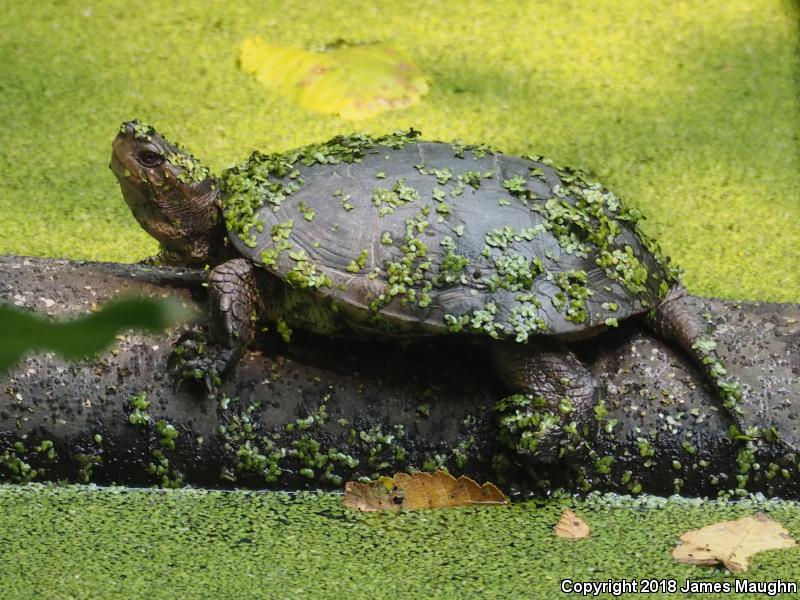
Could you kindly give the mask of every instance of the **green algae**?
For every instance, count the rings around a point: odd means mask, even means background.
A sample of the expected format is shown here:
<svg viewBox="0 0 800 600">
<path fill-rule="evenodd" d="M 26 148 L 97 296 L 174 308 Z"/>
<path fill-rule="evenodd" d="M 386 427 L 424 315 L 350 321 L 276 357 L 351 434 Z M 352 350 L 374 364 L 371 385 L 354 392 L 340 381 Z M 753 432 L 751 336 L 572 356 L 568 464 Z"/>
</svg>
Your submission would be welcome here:
<svg viewBox="0 0 800 600">
<path fill-rule="evenodd" d="M 635 499 L 594 494 L 585 500 L 557 499 L 546 502 L 522 502 L 508 506 L 376 514 L 367 514 L 344 508 L 339 495 L 315 493 L 298 494 L 188 490 L 134 490 L 122 488 L 27 486 L 0 487 L 0 541 L 5 553 L 0 569 L 5 598 L 117 598 L 148 597 L 371 598 L 421 597 L 440 598 L 489 596 L 494 597 L 558 598 L 561 578 L 577 581 L 642 578 L 676 578 L 681 586 L 686 578 L 733 583 L 734 577 L 722 570 L 673 563 L 670 552 L 684 530 L 763 511 L 784 525 L 795 538 L 800 537 L 800 512 L 794 503 L 748 498 L 736 503 L 643 497 Z M 757 554 L 745 576 L 752 580 L 796 580 L 798 548 Z M 563 508 L 571 507 L 592 525 L 592 538 L 576 542 L 556 539 L 551 531 Z M 744 593 L 736 598 L 755 598 Z M 679 594 L 658 597 L 678 598 Z"/>
</svg>

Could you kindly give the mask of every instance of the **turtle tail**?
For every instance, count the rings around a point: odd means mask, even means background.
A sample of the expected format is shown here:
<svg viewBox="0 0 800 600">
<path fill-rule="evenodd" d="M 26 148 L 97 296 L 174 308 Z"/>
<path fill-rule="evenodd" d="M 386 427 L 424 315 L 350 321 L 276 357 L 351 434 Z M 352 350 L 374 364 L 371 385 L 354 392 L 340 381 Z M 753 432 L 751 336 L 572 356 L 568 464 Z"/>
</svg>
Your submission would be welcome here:
<svg viewBox="0 0 800 600">
<path fill-rule="evenodd" d="M 741 408 L 738 404 L 743 396 L 738 380 L 725 378 L 726 370 L 717 350 L 717 343 L 713 336 L 706 332 L 706 328 L 695 308 L 690 304 L 686 290 L 681 285 L 675 285 L 649 318 L 651 326 L 663 337 L 676 343 L 689 354 L 708 379 L 738 427 L 743 430 L 744 422 Z"/>
</svg>

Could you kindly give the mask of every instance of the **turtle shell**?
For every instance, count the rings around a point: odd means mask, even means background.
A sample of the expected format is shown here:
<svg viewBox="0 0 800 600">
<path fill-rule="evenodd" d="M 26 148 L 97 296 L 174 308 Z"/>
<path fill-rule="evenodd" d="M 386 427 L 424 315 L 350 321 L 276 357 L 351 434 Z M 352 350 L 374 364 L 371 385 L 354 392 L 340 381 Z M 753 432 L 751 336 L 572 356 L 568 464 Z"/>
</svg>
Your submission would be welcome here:
<svg viewBox="0 0 800 600">
<path fill-rule="evenodd" d="M 311 291 L 319 301 L 330 300 L 342 319 L 355 327 L 400 334 L 474 333 L 524 342 L 532 335 L 581 336 L 652 308 L 676 280 L 676 275 L 657 248 L 637 227 L 638 213 L 622 206 L 617 196 L 572 170 L 556 168 L 540 157 L 521 158 L 494 152 L 485 147 L 422 141 L 412 132 L 376 138 L 359 135 L 335 138 L 329 142 L 282 154 L 254 154 L 245 162 L 227 171 L 222 178 L 222 204 L 231 241 L 241 255 L 272 272 L 292 289 Z"/>
</svg>

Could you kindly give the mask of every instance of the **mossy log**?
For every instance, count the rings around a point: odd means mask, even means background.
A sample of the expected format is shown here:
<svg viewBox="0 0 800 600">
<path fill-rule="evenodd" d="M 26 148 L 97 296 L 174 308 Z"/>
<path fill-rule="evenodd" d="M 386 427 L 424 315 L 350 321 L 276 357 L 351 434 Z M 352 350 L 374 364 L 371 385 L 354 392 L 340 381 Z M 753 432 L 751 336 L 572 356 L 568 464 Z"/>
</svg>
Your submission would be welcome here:
<svg viewBox="0 0 800 600">
<path fill-rule="evenodd" d="M 273 331 L 262 334 L 215 397 L 193 382 L 180 383 L 167 367 L 172 346 L 188 325 L 158 336 L 122 335 L 112 349 L 92 359 L 71 364 L 45 352 L 27 357 L 11 372 L 0 376 L 0 480 L 53 480 L 104 484 L 273 488 L 340 487 L 343 481 L 403 470 L 448 468 L 451 472 L 499 482 L 507 491 L 548 493 L 554 490 L 701 495 L 756 492 L 800 499 L 797 450 L 800 439 L 800 306 L 696 298 L 692 301 L 714 329 L 730 374 L 736 374 L 747 392 L 741 406 L 750 430 L 739 432 L 689 358 L 633 322 L 573 348 L 597 376 L 600 394 L 596 430 L 556 463 L 531 469 L 513 446 L 514 434 L 500 420 L 495 404 L 508 393 L 494 375 L 484 350 L 449 339 L 406 344 L 368 343 L 324 339 L 296 332 L 288 345 Z M 203 305 L 205 274 L 199 270 L 0 256 L 0 300 L 59 317 L 81 314 L 120 294 L 171 295 Z"/>
</svg>

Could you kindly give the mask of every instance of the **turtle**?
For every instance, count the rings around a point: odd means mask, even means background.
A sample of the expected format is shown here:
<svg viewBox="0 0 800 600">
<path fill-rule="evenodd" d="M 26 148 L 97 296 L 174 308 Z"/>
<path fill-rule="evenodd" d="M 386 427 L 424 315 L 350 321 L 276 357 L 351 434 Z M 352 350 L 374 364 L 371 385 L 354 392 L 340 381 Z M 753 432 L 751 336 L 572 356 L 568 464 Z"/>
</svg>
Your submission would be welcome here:
<svg viewBox="0 0 800 600">
<path fill-rule="evenodd" d="M 190 153 L 139 120 L 124 122 L 114 140 L 111 167 L 134 218 L 162 245 L 156 262 L 209 267 L 208 288 L 212 319 L 208 352 L 186 361 L 184 372 L 202 374 L 213 382 L 226 375 L 255 337 L 259 320 L 273 321 L 286 338 L 294 328 L 329 337 L 398 340 L 427 336 L 446 336 L 487 346 L 491 366 L 510 392 L 534 397 L 546 418 L 528 448 L 534 462 L 551 462 L 558 456 L 568 432 L 592 427 L 599 390 L 593 375 L 569 348 L 571 342 L 595 337 L 629 319 L 638 318 L 655 333 L 679 345 L 696 361 L 736 420 L 741 391 L 735 379 L 728 379 L 705 324 L 689 307 L 679 271 L 640 227 L 641 213 L 577 168 L 561 167 L 540 156 L 511 156 L 484 145 L 425 141 L 415 129 L 378 136 L 351 134 L 281 153 L 254 153 L 216 177 Z"/>
</svg>

